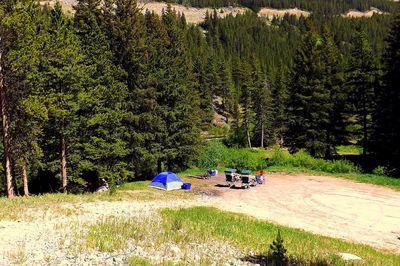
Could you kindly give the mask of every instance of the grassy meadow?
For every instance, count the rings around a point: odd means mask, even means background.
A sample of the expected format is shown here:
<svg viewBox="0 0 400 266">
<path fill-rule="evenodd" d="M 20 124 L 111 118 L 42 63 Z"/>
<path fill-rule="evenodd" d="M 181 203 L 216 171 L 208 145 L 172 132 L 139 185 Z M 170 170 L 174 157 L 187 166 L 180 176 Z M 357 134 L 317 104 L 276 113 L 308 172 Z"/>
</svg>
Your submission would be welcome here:
<svg viewBox="0 0 400 266">
<path fill-rule="evenodd" d="M 198 259 L 201 265 L 209 265 L 214 258 L 209 257 L 209 252 L 203 252 L 208 247 L 222 244 L 231 247 L 241 260 L 261 263 L 265 263 L 272 258 L 268 251 L 279 229 L 284 240 L 284 245 L 287 250 L 287 255 L 302 265 L 398 265 L 400 261 L 400 256 L 390 253 L 376 250 L 368 246 L 344 241 L 278 225 L 271 223 L 250 218 L 244 215 L 221 211 L 217 209 L 208 207 L 193 207 L 185 209 L 164 209 L 160 211 L 160 217 L 137 220 L 123 220 L 111 217 L 87 227 L 88 233 L 83 238 L 81 249 L 95 249 L 106 252 L 112 252 L 123 249 L 130 245 L 144 245 L 148 247 L 149 255 L 144 257 L 132 256 L 129 261 L 129 265 L 192 265 L 193 261 L 189 258 L 192 253 L 200 254 Z M 182 252 L 179 262 L 162 261 L 156 262 L 152 259 L 152 250 L 164 250 L 169 248 L 165 244 L 178 247 Z M 338 256 L 339 252 L 356 254 L 363 259 L 362 263 L 347 263 Z M 196 243 L 195 247 L 193 251 L 193 243 Z"/>
</svg>

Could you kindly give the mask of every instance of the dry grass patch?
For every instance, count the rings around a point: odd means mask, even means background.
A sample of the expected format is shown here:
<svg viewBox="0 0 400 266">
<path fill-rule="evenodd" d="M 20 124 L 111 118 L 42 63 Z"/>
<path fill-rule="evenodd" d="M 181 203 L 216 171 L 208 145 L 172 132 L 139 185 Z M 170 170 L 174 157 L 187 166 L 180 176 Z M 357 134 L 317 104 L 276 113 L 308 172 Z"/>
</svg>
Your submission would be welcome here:
<svg viewBox="0 0 400 266">
<path fill-rule="evenodd" d="M 9 220 L 13 221 L 18 220 L 31 221 L 35 218 L 42 216 L 60 217 L 64 216 L 68 217 L 82 213 L 79 204 L 86 203 L 104 201 L 108 202 L 123 201 L 155 201 L 159 200 L 166 201 L 170 201 L 180 199 L 192 199 L 195 195 L 190 191 L 185 191 L 181 190 L 175 191 L 164 191 L 148 188 L 149 181 L 140 181 L 125 184 L 115 190 L 111 190 L 103 193 L 90 193 L 77 195 L 57 193 L 58 194 L 46 194 L 41 196 L 21 197 L 17 197 L 12 199 L 0 198 L 0 221 L 5 220 Z"/>
</svg>

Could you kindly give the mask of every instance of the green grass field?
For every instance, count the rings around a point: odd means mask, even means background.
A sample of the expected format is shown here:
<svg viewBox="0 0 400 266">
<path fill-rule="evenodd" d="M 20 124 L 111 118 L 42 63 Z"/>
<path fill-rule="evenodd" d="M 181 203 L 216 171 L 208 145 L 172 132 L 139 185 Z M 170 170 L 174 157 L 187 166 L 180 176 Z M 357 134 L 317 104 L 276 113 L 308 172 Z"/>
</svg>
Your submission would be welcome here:
<svg viewBox="0 0 400 266">
<path fill-rule="evenodd" d="M 93 248 L 101 251 L 112 252 L 123 249 L 129 241 L 136 245 L 147 245 L 152 248 L 161 249 L 165 248 L 165 243 L 169 243 L 180 248 L 183 253 L 189 252 L 190 243 L 197 243 L 204 246 L 212 246 L 217 241 L 226 245 L 231 246 L 244 256 L 239 259 L 246 260 L 250 252 L 256 258 L 264 259 L 269 250 L 270 245 L 276 236 L 279 229 L 289 256 L 306 265 L 400 265 L 400 256 L 392 253 L 377 250 L 368 246 L 349 242 L 333 238 L 318 235 L 301 230 L 286 227 L 267 222 L 254 219 L 244 215 L 221 211 L 217 209 L 208 207 L 193 207 L 186 209 L 167 209 L 161 210 L 161 221 L 157 219 L 125 220 L 111 217 L 88 227 L 88 233 L 84 235 L 83 248 Z M 338 255 L 339 252 L 355 254 L 363 259 L 362 263 L 354 264 L 344 262 Z M 129 265 L 153 265 L 150 257 L 143 257 L 133 256 L 129 261 Z M 191 265 L 191 262 L 184 262 L 174 265 Z M 205 263 L 213 261 L 208 258 L 202 258 Z M 158 265 L 170 265 L 168 261 Z M 134 264 L 140 262 L 144 264 Z"/>
<path fill-rule="evenodd" d="M 337 253 L 342 252 L 356 254 L 364 259 L 363 265 L 400 265 L 400 256 L 376 250 L 368 246 L 359 244 L 352 243 L 337 239 L 317 235 L 302 230 L 294 229 L 250 218 L 244 215 L 237 214 L 221 211 L 217 209 L 204 207 L 195 207 L 195 208 L 176 210 L 163 210 L 162 213 L 166 226 L 180 225 L 181 230 L 174 230 L 171 237 L 182 244 L 188 241 L 207 241 L 210 239 L 216 239 L 226 241 L 233 244 L 246 252 L 252 251 L 260 255 L 265 254 L 269 248 L 269 244 L 275 239 L 278 230 L 280 230 L 285 242 L 285 246 L 288 250 L 289 254 L 306 262 L 306 265 L 317 262 L 325 262 L 329 265 L 342 265 L 345 263 L 338 259 Z"/>
</svg>

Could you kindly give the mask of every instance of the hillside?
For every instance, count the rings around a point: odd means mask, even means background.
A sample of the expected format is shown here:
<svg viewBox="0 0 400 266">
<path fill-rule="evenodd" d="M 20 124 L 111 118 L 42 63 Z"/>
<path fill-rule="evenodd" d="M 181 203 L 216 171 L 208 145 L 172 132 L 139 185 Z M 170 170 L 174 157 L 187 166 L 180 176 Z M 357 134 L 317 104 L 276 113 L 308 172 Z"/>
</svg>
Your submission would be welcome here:
<svg viewBox="0 0 400 266">
<path fill-rule="evenodd" d="M 211 6 L 209 7 L 184 5 L 176 3 L 172 3 L 171 6 L 178 12 L 184 14 L 188 23 L 198 24 L 204 21 L 205 15 L 207 12 L 212 13 L 215 8 Z M 277 5 L 271 4 L 272 7 L 264 6 L 257 8 L 258 16 L 271 18 L 275 16 L 282 16 L 286 14 L 300 16 L 308 16 L 312 11 L 305 9 L 304 6 L 292 6 L 289 8 L 281 7 L 271 8 Z M 342 15 L 348 17 L 370 17 L 374 14 L 382 14 L 386 12 L 371 6 L 368 10 L 357 9 L 357 5 L 350 5 L 346 12 L 343 12 Z M 238 14 L 242 14 L 250 9 L 243 6 L 224 6 L 216 5 L 217 15 L 221 18 L 231 15 L 235 16 Z M 150 1 L 142 0 L 137 2 L 144 13 L 147 10 L 154 11 L 155 13 L 160 15 L 167 6 L 167 2 L 157 1 Z M 67 12 L 74 12 L 73 7 L 77 2 L 77 0 L 60 0 L 60 2 Z M 51 0 L 49 1 L 42 1 L 43 4 L 55 5 L 56 0 Z"/>
</svg>

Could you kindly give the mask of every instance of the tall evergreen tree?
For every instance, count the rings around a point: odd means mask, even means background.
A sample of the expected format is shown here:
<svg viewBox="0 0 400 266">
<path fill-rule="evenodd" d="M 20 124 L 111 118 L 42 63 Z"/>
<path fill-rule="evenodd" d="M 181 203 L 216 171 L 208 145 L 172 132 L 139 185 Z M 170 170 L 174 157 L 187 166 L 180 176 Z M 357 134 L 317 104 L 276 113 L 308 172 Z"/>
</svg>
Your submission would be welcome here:
<svg viewBox="0 0 400 266">
<path fill-rule="evenodd" d="M 3 149 L 3 153 L 5 176 L 6 193 L 9 198 L 13 198 L 15 194 L 14 189 L 10 155 L 9 130 L 8 98 L 8 84 L 6 79 L 7 77 L 7 71 L 8 63 L 6 57 L 8 51 L 12 43 L 14 37 L 12 32 L 9 27 L 9 23 L 8 19 L 12 11 L 12 3 L 1 3 L 0 8 L 0 106 L 1 110 L 2 130 Z"/>
<path fill-rule="evenodd" d="M 44 144 L 48 153 L 46 156 L 48 160 L 47 164 L 48 170 L 53 171 L 60 167 L 60 173 L 61 191 L 67 192 L 68 177 L 67 162 L 76 162 L 76 150 L 72 149 L 78 141 L 78 136 L 76 135 L 79 119 L 78 115 L 79 105 L 78 97 L 82 91 L 83 81 L 87 79 L 87 69 L 83 63 L 84 57 L 82 53 L 79 40 L 74 33 L 73 21 L 63 14 L 61 6 L 57 3 L 56 6 L 48 11 L 49 23 L 47 38 L 43 48 L 43 57 L 40 62 L 39 66 L 40 70 L 35 78 L 41 95 L 46 97 L 46 104 L 49 114 L 49 123 L 47 124 L 46 135 Z M 71 177 L 77 179 L 76 172 L 71 170 Z M 57 150 L 56 145 L 59 149 L 58 157 L 52 151 Z M 77 165 L 70 165 L 73 170 Z"/>
<path fill-rule="evenodd" d="M 399 87 L 400 81 L 400 15 L 398 14 L 394 20 L 391 29 L 389 37 L 387 39 L 387 47 L 384 56 L 384 68 L 385 72 L 383 78 L 383 86 L 378 89 L 377 96 L 377 103 L 375 119 L 376 119 L 375 144 L 375 150 L 381 157 L 396 157 L 400 156 L 400 118 L 399 114 L 400 93 Z"/>
<path fill-rule="evenodd" d="M 329 158 L 335 151 L 335 146 L 343 142 L 346 135 L 345 131 L 346 127 L 344 112 L 346 108 L 345 104 L 346 98 L 346 94 L 344 90 L 344 80 L 343 65 L 339 51 L 333 40 L 333 37 L 329 29 L 325 25 L 322 37 L 323 43 L 322 47 L 323 55 L 322 53 L 324 63 L 323 68 L 323 76 L 325 89 L 329 91 L 330 97 L 329 102 L 331 106 L 329 117 L 329 124 L 327 128 L 326 142 L 327 146 L 325 154 L 325 157 Z"/>
<path fill-rule="evenodd" d="M 263 148 L 268 145 L 272 143 L 272 110 L 271 87 L 270 83 L 260 69 L 259 63 L 255 58 L 252 62 L 252 78 L 254 90 L 253 89 L 252 96 L 253 107 L 255 114 L 255 131 L 252 135 L 259 137 L 257 140 L 261 148 Z"/>
<path fill-rule="evenodd" d="M 98 24 L 100 22 L 98 13 L 100 9 L 99 1 L 87 0 L 81 0 L 75 9 L 75 30 L 80 39 L 83 52 L 85 56 L 85 64 L 88 70 L 88 75 L 83 91 L 79 94 L 80 134 L 80 141 L 77 150 L 81 150 L 76 171 L 81 173 L 96 172 L 99 178 L 103 178 L 113 183 L 125 180 L 132 174 L 124 158 L 130 153 L 124 137 L 126 130 L 123 121 L 126 115 L 125 110 L 125 102 L 127 94 L 127 89 L 124 83 L 125 73 L 113 63 L 113 55 L 108 40 Z"/>
<path fill-rule="evenodd" d="M 193 75 L 193 67 L 185 40 L 185 35 L 183 29 L 179 27 L 179 17 L 169 5 L 162 15 L 162 20 L 166 28 L 168 39 L 169 40 L 166 51 L 166 59 L 169 66 L 165 75 L 165 84 L 161 91 L 157 91 L 158 97 L 158 112 L 165 122 L 165 133 L 160 136 L 163 158 L 160 160 L 170 169 L 179 168 L 188 165 L 195 156 L 198 150 L 199 138 L 199 132 L 198 127 L 199 123 L 199 119 L 196 114 L 198 112 L 199 100 Z"/>
<path fill-rule="evenodd" d="M 330 115 L 332 108 L 332 104 L 330 101 L 330 91 L 325 87 L 324 80 L 324 73 L 323 40 L 312 29 L 305 37 L 295 59 L 295 63 L 293 71 L 293 77 L 291 81 L 291 89 L 289 103 L 289 123 L 288 140 L 292 151 L 304 148 L 313 156 L 325 156 L 327 150 L 330 144 L 326 142 L 328 134 L 328 128 Z"/>
<path fill-rule="evenodd" d="M 361 129 L 361 141 L 363 148 L 363 154 L 365 155 L 368 151 L 370 147 L 370 139 L 372 132 L 372 116 L 375 106 L 375 90 L 377 79 L 377 64 L 375 59 L 373 56 L 371 47 L 365 31 L 360 31 L 356 36 L 353 42 L 352 56 L 351 56 L 349 69 L 348 82 L 351 91 L 350 94 L 351 101 L 354 107 L 354 113 L 356 116 L 356 120 L 359 124 Z"/>
</svg>

